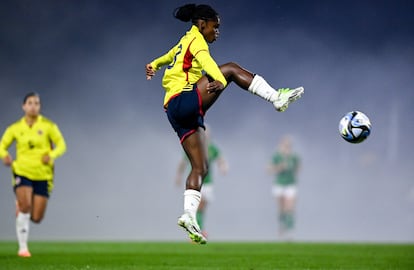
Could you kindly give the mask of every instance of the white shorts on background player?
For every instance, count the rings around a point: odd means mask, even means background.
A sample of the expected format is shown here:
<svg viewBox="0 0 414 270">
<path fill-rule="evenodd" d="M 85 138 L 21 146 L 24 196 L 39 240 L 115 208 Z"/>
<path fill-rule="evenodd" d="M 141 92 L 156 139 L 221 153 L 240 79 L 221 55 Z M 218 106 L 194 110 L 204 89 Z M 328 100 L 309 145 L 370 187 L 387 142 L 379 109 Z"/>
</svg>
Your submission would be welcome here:
<svg viewBox="0 0 414 270">
<path fill-rule="evenodd" d="M 272 187 L 272 195 L 275 197 L 281 197 L 281 196 L 285 197 L 292 198 L 296 197 L 297 193 L 297 189 L 296 185 L 278 185 L 274 184 Z"/>
</svg>

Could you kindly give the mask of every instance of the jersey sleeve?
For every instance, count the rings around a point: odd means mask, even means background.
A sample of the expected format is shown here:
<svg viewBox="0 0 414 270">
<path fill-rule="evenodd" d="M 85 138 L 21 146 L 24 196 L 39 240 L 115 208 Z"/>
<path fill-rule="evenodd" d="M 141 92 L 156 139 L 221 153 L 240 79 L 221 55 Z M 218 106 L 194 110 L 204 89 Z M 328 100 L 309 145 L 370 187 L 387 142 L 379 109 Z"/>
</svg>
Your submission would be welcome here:
<svg viewBox="0 0 414 270">
<path fill-rule="evenodd" d="M 226 88 L 227 82 L 227 81 L 218 66 L 214 59 L 210 55 L 208 47 L 205 41 L 199 41 L 197 38 L 192 44 L 190 48 L 190 50 L 195 57 L 198 62 L 200 63 L 204 71 L 215 80 L 216 80 L 220 81 Z"/>
<path fill-rule="evenodd" d="M 8 149 L 11 144 L 14 140 L 15 139 L 13 134 L 12 127 L 8 127 L 4 133 L 1 139 L 0 144 L 0 157 L 1 159 L 5 157 L 9 154 Z"/>
<path fill-rule="evenodd" d="M 153 68 L 156 71 L 160 69 L 161 67 L 170 63 L 173 61 L 175 54 L 175 47 L 172 48 L 172 49 L 165 54 L 153 60 L 150 64 Z"/>
<path fill-rule="evenodd" d="M 56 124 L 53 124 L 51 128 L 49 136 L 54 145 L 54 147 L 52 151 L 49 154 L 52 159 L 55 159 L 59 157 L 65 153 L 66 151 L 66 144 L 65 140 L 58 127 Z"/>
</svg>

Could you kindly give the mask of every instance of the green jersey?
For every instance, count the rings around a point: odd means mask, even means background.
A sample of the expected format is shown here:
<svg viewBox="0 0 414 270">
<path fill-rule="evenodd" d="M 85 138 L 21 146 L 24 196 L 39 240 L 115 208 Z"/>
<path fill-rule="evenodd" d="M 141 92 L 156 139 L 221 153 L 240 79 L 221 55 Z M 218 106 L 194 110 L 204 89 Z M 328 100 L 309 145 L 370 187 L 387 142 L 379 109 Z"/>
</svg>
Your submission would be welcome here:
<svg viewBox="0 0 414 270">
<path fill-rule="evenodd" d="M 287 186 L 285 185 L 292 185 L 296 183 L 296 173 L 298 169 L 299 163 L 299 159 L 296 155 L 292 154 L 288 155 L 283 155 L 280 153 L 275 153 L 272 160 L 272 164 L 275 165 L 284 164 L 284 168 L 276 174 L 275 181 L 276 184 Z"/>
<path fill-rule="evenodd" d="M 220 153 L 218 147 L 215 145 L 211 143 L 208 146 L 208 158 L 209 164 L 211 164 L 220 157 Z M 212 167 L 210 165 L 209 170 L 209 172 L 204 179 L 203 184 L 208 184 L 212 183 L 212 170 L 211 172 Z"/>
<path fill-rule="evenodd" d="M 208 148 L 208 161 L 210 165 L 220 157 L 220 152 L 217 146 L 212 143 L 209 143 Z M 210 184 L 213 182 L 212 177 L 212 166 L 209 167 L 209 172 L 206 176 L 203 181 L 203 184 Z M 185 157 L 189 164 L 188 158 L 185 155 Z"/>
</svg>

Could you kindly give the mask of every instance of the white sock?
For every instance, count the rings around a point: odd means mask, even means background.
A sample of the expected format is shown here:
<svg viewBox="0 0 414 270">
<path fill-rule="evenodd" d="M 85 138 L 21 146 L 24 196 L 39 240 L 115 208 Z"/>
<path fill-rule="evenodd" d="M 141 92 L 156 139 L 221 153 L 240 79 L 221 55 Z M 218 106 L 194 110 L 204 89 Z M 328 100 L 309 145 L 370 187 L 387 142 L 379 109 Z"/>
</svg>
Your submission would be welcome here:
<svg viewBox="0 0 414 270">
<path fill-rule="evenodd" d="M 19 247 L 19 250 L 27 250 L 28 248 L 29 227 L 30 219 L 31 216 L 30 213 L 25 213 L 19 212 L 16 218 L 16 230 Z"/>
<path fill-rule="evenodd" d="M 189 189 L 184 191 L 184 211 L 187 212 L 194 218 L 196 217 L 196 213 L 201 199 L 201 194 L 200 192 L 196 190 Z"/>
<path fill-rule="evenodd" d="M 264 78 L 256 74 L 253 79 L 249 87 L 248 86 L 248 91 L 263 98 L 264 99 L 273 103 L 277 98 L 278 96 L 277 90 L 276 90 L 268 84 Z"/>
</svg>

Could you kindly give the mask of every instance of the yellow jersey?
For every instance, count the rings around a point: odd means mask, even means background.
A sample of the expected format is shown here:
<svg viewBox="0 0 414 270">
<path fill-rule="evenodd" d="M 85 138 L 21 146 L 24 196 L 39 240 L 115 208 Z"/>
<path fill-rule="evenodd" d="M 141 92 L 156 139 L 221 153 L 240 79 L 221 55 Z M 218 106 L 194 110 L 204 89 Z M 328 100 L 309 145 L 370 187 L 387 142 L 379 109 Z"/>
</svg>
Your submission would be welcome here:
<svg viewBox="0 0 414 270">
<path fill-rule="evenodd" d="M 12 170 L 15 174 L 26 177 L 31 180 L 52 180 L 54 175 L 53 168 L 54 160 L 60 156 L 63 155 L 66 150 L 66 143 L 58 127 L 55 123 L 41 115 L 39 115 L 35 123 L 30 127 L 27 123 L 24 117 L 11 125 L 6 129 L 0 142 L 0 158 L 2 159 L 9 154 L 8 149 L 13 142 L 16 141 L 16 157 L 12 164 Z M 49 154 L 51 161 L 49 164 L 43 164 L 42 158 L 45 154 Z"/>
<path fill-rule="evenodd" d="M 184 91 L 190 91 L 193 89 L 193 85 L 203 76 L 202 71 L 204 71 L 215 80 L 219 81 L 225 86 L 227 85 L 227 81 L 216 63 L 210 54 L 208 45 L 203 36 L 194 24 L 191 28 L 171 50 L 162 56 L 152 61 L 150 64 L 155 71 L 160 69 L 163 65 L 168 65 L 163 76 L 162 84 L 166 92 L 164 99 L 164 107 L 172 97 Z"/>
</svg>

